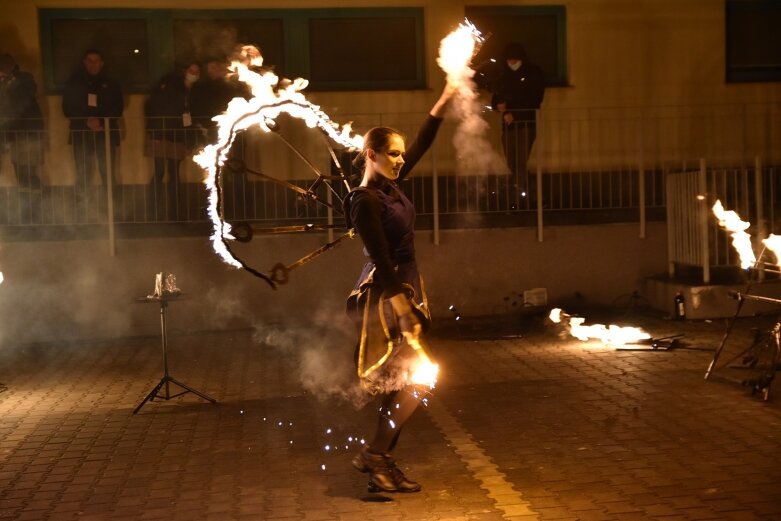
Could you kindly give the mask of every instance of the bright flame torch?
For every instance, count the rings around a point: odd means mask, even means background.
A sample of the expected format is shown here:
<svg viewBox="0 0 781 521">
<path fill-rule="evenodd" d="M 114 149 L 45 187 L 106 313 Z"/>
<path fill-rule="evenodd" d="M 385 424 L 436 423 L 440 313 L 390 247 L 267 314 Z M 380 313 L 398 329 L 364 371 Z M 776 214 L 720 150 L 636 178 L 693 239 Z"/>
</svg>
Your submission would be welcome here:
<svg viewBox="0 0 781 521">
<path fill-rule="evenodd" d="M 549 318 L 555 323 L 560 323 L 564 318 L 568 319 L 568 325 L 569 333 L 574 337 L 582 341 L 597 340 L 608 346 L 617 347 L 650 339 L 651 335 L 639 328 L 635 327 L 621 327 L 614 325 L 606 326 L 602 324 L 589 325 L 589 326 L 584 325 L 585 319 L 581 317 L 574 317 L 567 314 L 557 307 L 550 311 Z"/>
<path fill-rule="evenodd" d="M 742 221 L 737 213 L 733 211 L 726 211 L 718 199 L 714 204 L 712 208 L 713 213 L 719 221 L 719 225 L 729 232 L 731 232 L 732 239 L 732 243 L 740 258 L 741 269 L 750 269 L 756 262 L 756 258 L 751 243 L 751 237 L 746 231 L 750 226 L 750 222 Z"/>
<path fill-rule="evenodd" d="M 262 66 L 263 60 L 258 48 L 244 45 L 241 50 L 240 58 L 232 62 L 231 68 L 239 80 L 251 88 L 252 98 L 248 100 L 238 97 L 229 102 L 226 112 L 213 118 L 218 126 L 218 139 L 216 143 L 207 146 L 194 157 L 195 162 L 205 169 L 207 174 L 205 181 L 209 191 L 208 204 L 208 214 L 213 224 L 214 231 L 211 237 L 214 249 L 226 263 L 238 268 L 248 268 L 232 254 L 225 240 L 234 240 L 230 225 L 221 219 L 219 206 L 220 192 L 217 173 L 224 163 L 237 133 L 254 126 L 266 132 L 272 131 L 277 117 L 283 113 L 302 120 L 311 128 L 317 127 L 335 142 L 350 149 L 361 148 L 363 144 L 362 136 L 353 136 L 350 125 L 341 126 L 334 122 L 317 106 L 308 101 L 301 91 L 307 87 L 308 81 L 302 78 L 281 82 L 279 77 L 269 70 L 258 72 L 254 70 Z"/>
<path fill-rule="evenodd" d="M 471 174 L 484 174 L 505 172 L 508 168 L 502 158 L 496 151 L 486 136 L 489 127 L 487 122 L 482 118 L 482 105 L 479 101 L 475 83 L 473 79 L 475 72 L 471 67 L 472 58 L 476 55 L 485 40 L 478 29 L 466 19 L 458 27 L 441 40 L 437 62 L 441 69 L 445 72 L 448 85 L 455 90 L 451 111 L 457 115 L 460 121 L 453 138 L 454 149 L 460 153 L 457 164 L 459 171 Z"/>
<path fill-rule="evenodd" d="M 412 365 L 410 369 L 409 380 L 412 384 L 425 385 L 433 389 L 435 386 L 439 369 L 438 364 L 433 363 L 426 350 L 417 335 L 405 332 L 404 335 L 407 342 L 413 349 L 418 356 L 418 358 Z"/>
</svg>

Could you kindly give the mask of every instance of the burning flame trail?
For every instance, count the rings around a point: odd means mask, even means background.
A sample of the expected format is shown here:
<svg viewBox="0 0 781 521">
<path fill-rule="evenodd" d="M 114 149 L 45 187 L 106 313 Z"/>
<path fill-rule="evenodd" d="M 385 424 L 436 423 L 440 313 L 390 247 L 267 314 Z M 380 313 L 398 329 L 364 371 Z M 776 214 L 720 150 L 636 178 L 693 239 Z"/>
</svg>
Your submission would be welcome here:
<svg viewBox="0 0 781 521">
<path fill-rule="evenodd" d="M 482 107 L 479 102 L 475 83 L 473 79 L 475 72 L 471 67 L 471 60 L 485 40 L 478 29 L 466 19 L 458 27 L 441 40 L 437 62 L 441 69 L 445 72 L 448 85 L 456 91 L 452 105 L 452 110 L 458 114 L 460 121 L 453 138 L 453 143 L 459 154 L 458 169 L 466 173 L 475 174 L 501 173 L 507 171 L 507 166 L 486 137 L 488 123 L 481 117 Z"/>
<path fill-rule="evenodd" d="M 549 318 L 555 323 L 560 323 L 564 317 L 569 319 L 568 327 L 569 333 L 574 337 L 585 342 L 594 339 L 598 340 L 608 346 L 619 347 L 629 343 L 636 343 L 642 340 L 650 339 L 651 335 L 639 328 L 635 327 L 621 327 L 614 325 L 606 326 L 602 324 L 598 324 L 587 326 L 584 325 L 585 319 L 581 317 L 574 317 L 565 313 L 559 308 L 555 308 L 550 311 Z"/>
<path fill-rule="evenodd" d="M 347 148 L 361 148 L 363 144 L 362 136 L 353 136 L 349 123 L 341 127 L 317 106 L 308 101 L 301 91 L 308 86 L 308 81 L 300 78 L 291 81 L 280 82 L 280 78 L 269 70 L 257 72 L 250 67 L 259 67 L 264 63 L 259 51 L 251 46 L 243 46 L 240 59 L 232 61 L 231 68 L 240 80 L 251 88 L 252 98 L 248 100 L 238 97 L 231 100 L 225 113 L 212 118 L 218 124 L 218 138 L 216 143 L 208 145 L 192 159 L 206 171 L 205 183 L 208 189 L 208 214 L 213 224 L 213 233 L 211 237 L 214 249 L 227 264 L 257 273 L 234 256 L 226 240 L 235 240 L 229 224 L 223 221 L 220 215 L 220 204 L 221 190 L 218 180 L 218 173 L 226 159 L 237 133 L 255 126 L 266 132 L 271 132 L 277 117 L 283 113 L 302 120 L 310 128 L 318 128 L 335 142 Z"/>
<path fill-rule="evenodd" d="M 732 211 L 726 211 L 721 203 L 718 199 L 714 204 L 712 208 L 713 213 L 719 221 L 719 225 L 732 234 L 732 243 L 739 256 L 742 269 L 750 269 L 756 262 L 756 258 L 751 243 L 751 237 L 746 231 L 750 226 L 750 222 L 742 221 L 736 212 Z"/>
</svg>

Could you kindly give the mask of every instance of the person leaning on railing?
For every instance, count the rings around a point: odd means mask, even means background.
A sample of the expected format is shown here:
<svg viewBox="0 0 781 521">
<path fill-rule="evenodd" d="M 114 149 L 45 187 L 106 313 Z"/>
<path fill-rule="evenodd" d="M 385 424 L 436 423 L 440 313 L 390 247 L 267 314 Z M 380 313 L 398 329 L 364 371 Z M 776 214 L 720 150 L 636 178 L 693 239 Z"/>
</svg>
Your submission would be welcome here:
<svg viewBox="0 0 781 521">
<path fill-rule="evenodd" d="M 154 174 L 151 184 L 155 198 L 159 201 L 166 201 L 168 219 L 177 218 L 177 206 L 179 190 L 179 173 L 182 160 L 192 155 L 192 151 L 202 140 L 202 135 L 195 118 L 200 112 L 193 94 L 200 79 L 201 68 L 198 62 L 191 62 L 165 76 L 152 90 L 145 106 L 146 126 L 147 133 L 146 152 L 154 160 Z M 163 198 L 164 188 L 163 180 L 167 171 L 168 176 L 167 197 Z"/>
<path fill-rule="evenodd" d="M 41 190 L 41 183 L 38 170 L 42 162 L 42 140 L 43 122 L 41 110 L 36 98 L 36 82 L 31 74 L 20 70 L 14 59 L 8 54 L 0 54 L 0 157 L 8 148 L 17 179 L 18 187 L 24 190 Z"/>
<path fill-rule="evenodd" d="M 107 182 L 107 164 L 104 121 L 109 118 L 110 133 L 111 159 L 115 158 L 120 139 L 118 118 L 122 116 L 124 105 L 123 95 L 119 84 L 105 74 L 103 54 L 92 48 L 84 53 L 81 65 L 68 82 L 63 93 L 62 107 L 64 115 L 70 120 L 70 143 L 72 143 L 77 176 L 76 183 L 76 193 L 83 193 L 91 184 L 91 178 L 96 162 L 104 187 Z"/>
</svg>

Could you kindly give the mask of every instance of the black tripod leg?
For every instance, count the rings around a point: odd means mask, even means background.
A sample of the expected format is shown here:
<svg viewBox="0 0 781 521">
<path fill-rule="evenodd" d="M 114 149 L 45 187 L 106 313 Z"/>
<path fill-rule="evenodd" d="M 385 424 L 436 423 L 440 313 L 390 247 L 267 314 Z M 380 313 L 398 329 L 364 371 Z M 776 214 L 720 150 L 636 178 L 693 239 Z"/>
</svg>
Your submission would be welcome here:
<svg viewBox="0 0 781 521">
<path fill-rule="evenodd" d="M 182 383 L 171 377 L 170 380 L 171 382 L 204 399 L 212 403 L 217 403 L 216 400 L 203 393 L 196 390 Z"/>
<path fill-rule="evenodd" d="M 154 399 L 163 385 L 168 379 L 164 378 L 160 380 L 160 381 L 144 399 L 138 406 L 134 409 L 133 414 L 137 414 L 138 411 L 149 401 Z"/>
<path fill-rule="evenodd" d="M 715 368 L 717 362 L 723 350 L 735 324 L 743 305 L 744 299 L 740 298 L 738 302 L 737 309 L 729 324 L 721 342 L 715 353 L 713 358 L 709 366 L 706 371 L 704 378 L 707 380 L 710 376 Z"/>
</svg>

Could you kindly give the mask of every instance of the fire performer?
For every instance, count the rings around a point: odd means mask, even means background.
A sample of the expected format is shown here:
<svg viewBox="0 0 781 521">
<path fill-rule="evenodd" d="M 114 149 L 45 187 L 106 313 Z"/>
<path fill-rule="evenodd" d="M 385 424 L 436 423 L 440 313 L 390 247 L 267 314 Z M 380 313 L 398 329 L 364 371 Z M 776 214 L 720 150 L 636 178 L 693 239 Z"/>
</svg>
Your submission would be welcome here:
<svg viewBox="0 0 781 521">
<path fill-rule="evenodd" d="M 354 356 L 363 387 L 373 394 L 381 396 L 381 405 L 376 433 L 373 438 L 351 462 L 357 470 L 369 474 L 369 492 L 418 492 L 421 488 L 420 484 L 408 479 L 397 466 L 392 455 L 402 428 L 421 402 L 424 393 L 409 375 L 414 362 L 424 359 L 430 363 L 417 340 L 430 323 L 430 317 L 421 277 L 416 264 L 413 237 L 415 211 L 411 202 L 399 188 L 397 183 L 405 179 L 433 142 L 455 88 L 446 87 L 421 127 L 413 143 L 405 151 L 405 141 L 398 131 L 387 127 L 373 127 L 364 137 L 364 146 L 355 164 L 364 163 L 362 183 L 345 198 L 345 213 L 349 226 L 354 227 L 364 243 L 364 252 L 369 258 L 347 302 L 348 313 L 357 325 L 361 337 Z"/>
</svg>

